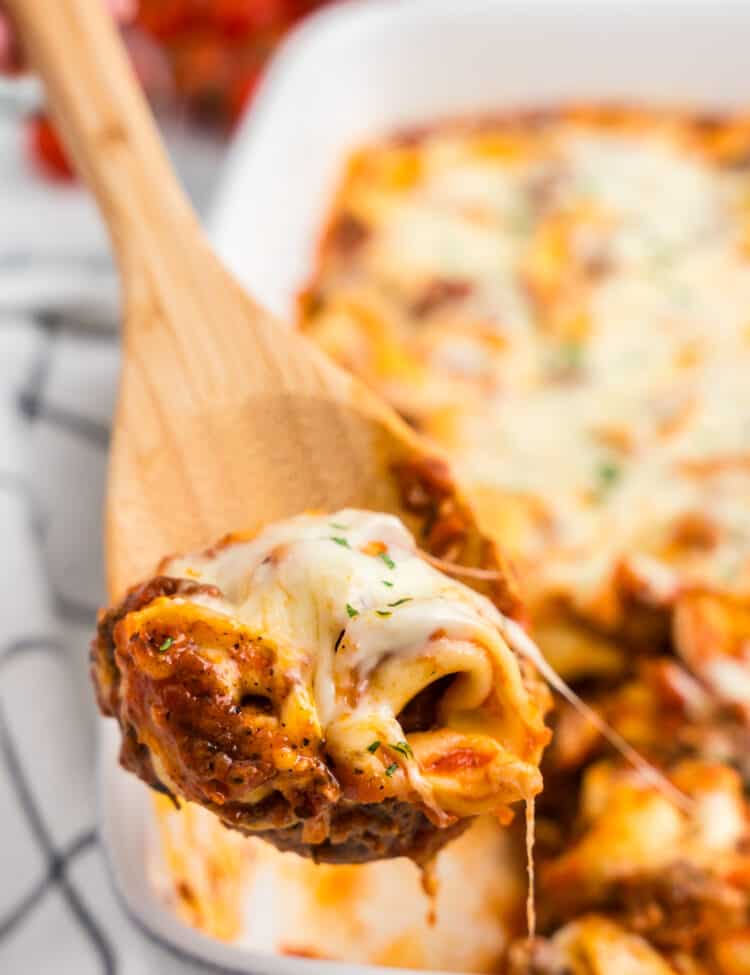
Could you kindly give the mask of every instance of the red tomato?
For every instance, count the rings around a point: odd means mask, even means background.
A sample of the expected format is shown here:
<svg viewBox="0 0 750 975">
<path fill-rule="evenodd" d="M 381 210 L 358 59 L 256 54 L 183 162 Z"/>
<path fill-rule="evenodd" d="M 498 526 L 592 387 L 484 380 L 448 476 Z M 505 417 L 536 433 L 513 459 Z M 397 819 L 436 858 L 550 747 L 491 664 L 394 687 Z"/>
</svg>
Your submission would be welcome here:
<svg viewBox="0 0 750 975">
<path fill-rule="evenodd" d="M 332 0 L 287 0 L 291 20 L 294 21 L 298 20 L 321 7 L 327 5 Z"/>
<path fill-rule="evenodd" d="M 190 27 L 195 18 L 197 12 L 190 0 L 140 0 L 136 19 L 139 26 L 153 37 L 164 40 L 175 36 Z"/>
<path fill-rule="evenodd" d="M 297 20 L 331 0 L 139 0 L 136 22 L 126 34 L 136 70 L 150 97 L 167 103 L 175 97 L 193 118 L 213 126 L 233 126 L 254 94 L 266 59 L 288 28 Z M 72 178 L 72 170 L 60 141 L 46 117 L 40 116 L 29 124 L 29 150 L 35 161 L 49 174 L 60 179 Z"/>
<path fill-rule="evenodd" d="M 253 31 L 263 30 L 283 25 L 289 18 L 289 0 L 213 0 L 213 22 L 224 33 L 234 37 L 242 37 Z"/>
<path fill-rule="evenodd" d="M 49 119 L 43 115 L 38 115 L 29 120 L 27 132 L 28 144 L 28 149 L 35 163 L 40 166 L 47 175 L 59 180 L 70 181 L 74 179 L 74 172 L 63 147 Z"/>
<path fill-rule="evenodd" d="M 235 80 L 229 93 L 227 106 L 230 124 L 234 126 L 238 121 L 246 107 L 252 99 L 262 74 L 262 66 L 258 65 L 253 68 L 248 69 Z"/>
<path fill-rule="evenodd" d="M 221 121 L 226 117 L 225 102 L 233 74 L 233 57 L 231 47 L 213 32 L 201 31 L 182 38 L 173 50 L 173 72 L 178 95 L 185 100 L 190 110 L 207 121 Z"/>
</svg>

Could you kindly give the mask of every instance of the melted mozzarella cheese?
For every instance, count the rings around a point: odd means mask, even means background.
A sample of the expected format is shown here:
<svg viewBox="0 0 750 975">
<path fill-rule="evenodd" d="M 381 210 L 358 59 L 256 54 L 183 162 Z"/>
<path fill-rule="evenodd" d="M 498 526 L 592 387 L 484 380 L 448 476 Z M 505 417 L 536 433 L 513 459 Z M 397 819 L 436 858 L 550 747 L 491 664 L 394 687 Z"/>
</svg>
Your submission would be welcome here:
<svg viewBox="0 0 750 975">
<path fill-rule="evenodd" d="M 435 569 L 418 554 L 413 536 L 395 516 L 348 509 L 332 515 L 304 515 L 271 525 L 251 540 L 234 539 L 206 555 L 174 559 L 161 566 L 164 573 L 218 586 L 223 597 L 196 595 L 189 600 L 225 614 L 275 644 L 289 676 L 312 687 L 316 719 L 328 750 L 343 765 L 382 769 L 382 761 L 403 766 L 405 788 L 413 789 L 441 823 L 447 814 L 462 815 L 499 807 L 514 799 L 530 797 L 542 787 L 537 764 L 547 734 L 541 719 L 542 712 L 524 685 L 517 659 L 503 636 L 505 619 L 489 600 Z M 400 712 L 421 691 L 448 674 L 456 679 L 439 703 L 439 731 L 418 733 L 409 742 L 397 719 Z M 457 785 L 464 775 L 459 764 L 451 768 L 449 752 L 490 749 L 483 774 L 473 787 Z M 369 751 L 373 741 L 391 747 L 383 750 Z"/>
<path fill-rule="evenodd" d="M 357 251 L 341 259 L 324 251 L 316 288 L 322 298 L 307 325 L 319 340 L 445 444 L 489 531 L 495 530 L 504 545 L 515 542 L 526 585 L 538 595 L 566 593 L 582 613 L 613 623 L 611 591 L 620 562 L 648 555 L 677 582 L 750 591 L 750 395 L 750 254 L 747 247 L 750 179 L 747 168 L 721 167 L 700 145 L 689 120 L 623 113 L 622 123 L 598 126 L 562 116 L 542 126 L 490 124 L 487 130 L 437 128 L 410 143 L 369 147 L 337 199 L 340 209 L 363 220 L 369 237 Z M 382 359 L 359 348 L 360 307 L 372 310 L 394 345 L 390 358 Z M 459 296 L 425 311 L 419 297 L 438 282 L 460 283 Z M 393 182 L 393 153 L 412 160 L 410 182 Z M 703 537 L 685 539 L 684 525 L 702 522 Z M 368 322 L 371 348 L 378 348 L 378 329 Z M 335 303 L 340 293 L 350 296 L 347 314 Z"/>
</svg>

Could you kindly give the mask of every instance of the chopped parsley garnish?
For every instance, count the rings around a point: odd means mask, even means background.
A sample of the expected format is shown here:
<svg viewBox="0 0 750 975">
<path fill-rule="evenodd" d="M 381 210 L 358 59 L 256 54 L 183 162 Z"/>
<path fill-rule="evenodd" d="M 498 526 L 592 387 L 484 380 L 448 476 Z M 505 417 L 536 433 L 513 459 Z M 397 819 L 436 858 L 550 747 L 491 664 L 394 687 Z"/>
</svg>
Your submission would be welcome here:
<svg viewBox="0 0 750 975">
<path fill-rule="evenodd" d="M 412 597 L 404 597 L 391 603 L 387 604 L 390 607 L 396 607 L 402 605 L 407 602 L 412 601 Z"/>
<path fill-rule="evenodd" d="M 385 769 L 385 773 L 387 777 L 391 777 L 398 769 L 398 763 L 393 763 Z"/>
<path fill-rule="evenodd" d="M 387 552 L 382 552 L 378 555 L 383 561 L 389 569 L 395 569 L 396 565 L 394 561 Z"/>
<path fill-rule="evenodd" d="M 348 526 L 345 525 L 341 523 L 334 522 L 330 522 L 329 525 L 333 528 L 339 530 L 347 530 Z"/>
<path fill-rule="evenodd" d="M 381 580 L 383 585 L 390 588 L 393 588 L 394 584 L 393 582 L 386 580 Z"/>
<path fill-rule="evenodd" d="M 375 740 L 367 746 L 367 751 L 373 754 L 377 751 L 381 744 L 380 740 Z"/>
<path fill-rule="evenodd" d="M 533 227 L 533 216 L 528 202 L 524 197 L 519 195 L 513 202 L 506 213 L 506 223 L 511 233 L 524 236 L 529 234 Z"/>
<path fill-rule="evenodd" d="M 349 541 L 345 538 L 337 536 L 331 536 L 330 540 L 339 545 L 346 548 L 350 548 Z"/>
<path fill-rule="evenodd" d="M 584 196 L 589 196 L 596 195 L 598 191 L 597 182 L 588 175 L 580 174 L 575 177 L 574 191 Z"/>
<path fill-rule="evenodd" d="M 171 636 L 165 639 L 158 649 L 158 653 L 163 653 L 169 650 L 173 644 L 174 640 Z"/>
<path fill-rule="evenodd" d="M 584 365 L 585 347 L 581 342 L 574 340 L 568 340 L 552 348 L 546 360 L 547 368 L 555 379 L 568 379 L 576 377 L 582 372 Z"/>
<path fill-rule="evenodd" d="M 359 616 L 359 611 L 352 606 L 348 602 L 346 605 L 346 610 L 349 617 L 352 618 Z"/>
<path fill-rule="evenodd" d="M 414 757 L 412 749 L 410 745 L 405 741 L 394 743 L 389 746 L 398 752 L 408 758 L 412 758 Z"/>
<path fill-rule="evenodd" d="M 600 464 L 597 469 L 597 477 L 602 491 L 605 492 L 615 486 L 622 474 L 622 467 L 613 461 L 605 461 Z"/>
<path fill-rule="evenodd" d="M 339 633 L 334 646 L 334 652 L 335 654 L 338 650 L 342 640 L 345 634 L 345 630 L 343 628 Z"/>
<path fill-rule="evenodd" d="M 738 576 L 738 565 L 735 560 L 724 565 L 721 569 L 722 578 L 727 582 L 731 582 Z"/>
<path fill-rule="evenodd" d="M 571 341 L 565 343 L 560 350 L 561 360 L 566 367 L 577 370 L 582 367 L 584 350 L 582 344 L 578 342 Z"/>
<path fill-rule="evenodd" d="M 389 617 L 393 614 L 388 610 L 376 610 L 376 614 L 381 617 Z"/>
<path fill-rule="evenodd" d="M 664 243 L 657 242 L 650 256 L 652 270 L 656 272 L 669 268 L 674 263 L 677 256 L 675 250 Z"/>
</svg>

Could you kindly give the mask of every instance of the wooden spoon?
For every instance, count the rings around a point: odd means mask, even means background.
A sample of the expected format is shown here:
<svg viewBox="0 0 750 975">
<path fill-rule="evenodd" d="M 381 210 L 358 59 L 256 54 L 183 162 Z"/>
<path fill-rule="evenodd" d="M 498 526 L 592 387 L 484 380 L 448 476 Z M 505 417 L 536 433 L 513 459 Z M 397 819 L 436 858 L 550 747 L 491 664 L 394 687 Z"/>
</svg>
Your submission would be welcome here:
<svg viewBox="0 0 750 975">
<path fill-rule="evenodd" d="M 112 238 L 120 270 L 124 313 L 122 370 L 110 461 L 106 524 L 108 579 L 111 598 L 119 598 L 126 587 L 153 573 L 163 555 L 203 548 L 230 531 L 251 529 L 307 509 L 333 510 L 346 506 L 392 511 L 404 518 L 427 549 L 468 565 L 493 565 L 494 550 L 481 535 L 465 500 L 456 492 L 443 461 L 393 411 L 327 359 L 302 336 L 284 328 L 249 297 L 213 254 L 178 184 L 120 42 L 100 0 L 4 0 L 29 59 L 46 84 L 50 109 L 80 170 L 92 187 Z M 503 569 L 495 593 L 504 609 L 513 609 L 513 590 Z"/>
</svg>

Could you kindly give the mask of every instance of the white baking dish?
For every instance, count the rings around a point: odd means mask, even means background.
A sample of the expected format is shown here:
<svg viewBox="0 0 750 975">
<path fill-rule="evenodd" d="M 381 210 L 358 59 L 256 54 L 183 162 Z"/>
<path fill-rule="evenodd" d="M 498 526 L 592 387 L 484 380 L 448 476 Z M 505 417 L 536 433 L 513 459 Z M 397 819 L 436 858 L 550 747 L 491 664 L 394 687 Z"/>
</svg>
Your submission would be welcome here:
<svg viewBox="0 0 750 975">
<path fill-rule="evenodd" d="M 410 0 L 386 0 L 337 6 L 312 19 L 292 36 L 274 62 L 253 109 L 236 136 L 209 225 L 220 253 L 253 293 L 288 321 L 294 294 L 310 270 L 316 238 L 344 154 L 354 144 L 381 130 L 442 117 L 580 99 L 641 101 L 713 106 L 750 105 L 750 74 L 747 70 L 747 49 L 750 38 L 750 3 L 713 0 L 697 2 L 618 0 Z M 127 909 L 158 956 L 152 969 L 158 973 L 220 971 L 281 975 L 305 968 L 310 973 L 330 971 L 332 963 L 270 956 L 218 943 L 184 926 L 160 904 L 146 877 L 146 848 L 151 812 L 145 787 L 116 767 L 117 737 L 112 722 L 105 723 L 101 753 L 101 829 L 116 886 Z M 360 966 L 345 966 L 349 972 L 376 970 Z"/>
</svg>

